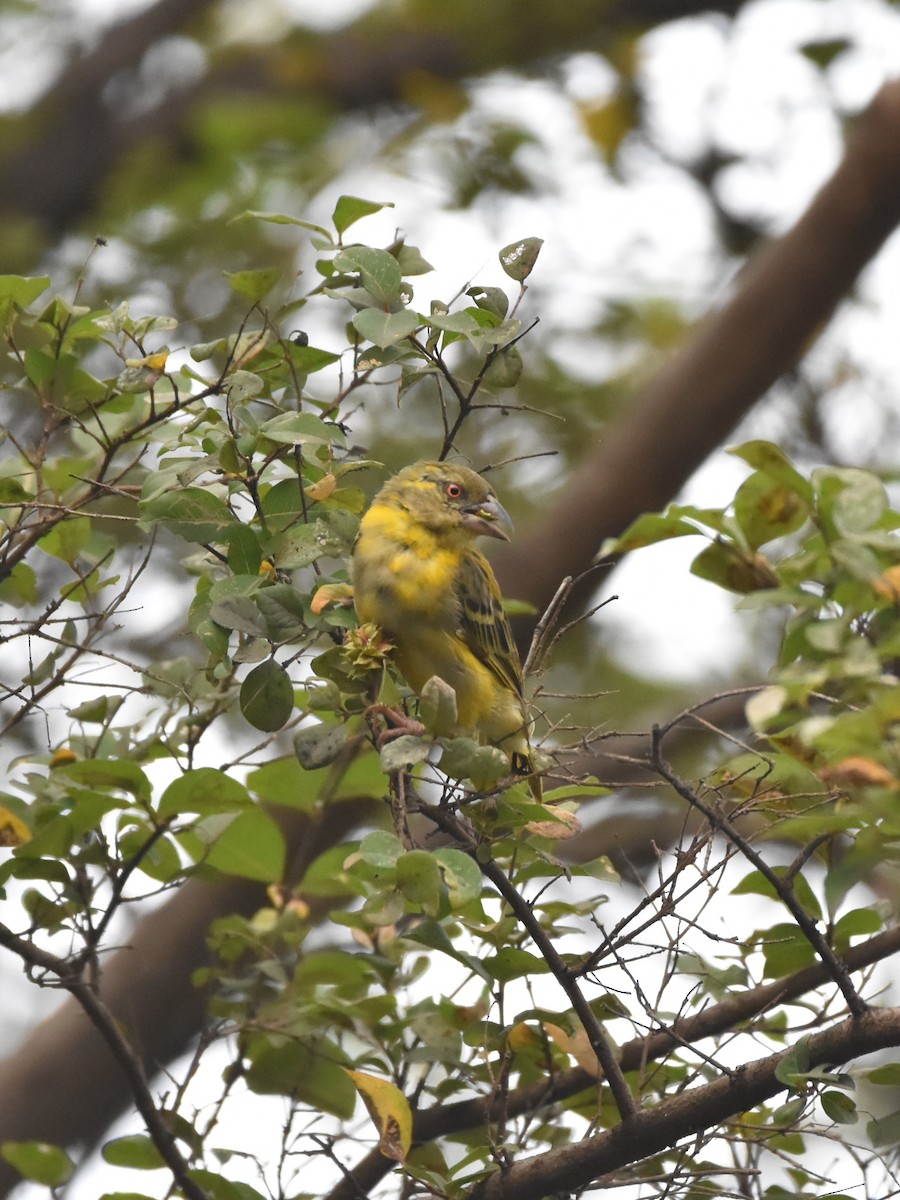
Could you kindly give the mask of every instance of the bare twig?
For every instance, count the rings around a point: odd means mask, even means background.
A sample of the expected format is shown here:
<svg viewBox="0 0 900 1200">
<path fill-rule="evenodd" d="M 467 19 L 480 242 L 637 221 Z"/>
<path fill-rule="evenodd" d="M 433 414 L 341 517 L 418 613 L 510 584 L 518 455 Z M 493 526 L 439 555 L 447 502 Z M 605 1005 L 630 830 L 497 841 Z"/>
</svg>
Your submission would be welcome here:
<svg viewBox="0 0 900 1200">
<path fill-rule="evenodd" d="M 651 742 L 651 764 L 661 777 L 667 781 L 679 795 L 704 816 L 713 828 L 719 830 L 764 877 L 790 912 L 801 931 L 813 947 L 846 1000 L 849 1010 L 857 1018 L 866 1012 L 867 1007 L 852 984 L 846 966 L 833 951 L 814 921 L 804 909 L 795 895 L 791 880 L 779 876 L 718 808 L 708 804 L 691 788 L 675 774 L 664 758 L 661 750 L 662 732 L 658 726 L 654 726 Z"/>
</svg>

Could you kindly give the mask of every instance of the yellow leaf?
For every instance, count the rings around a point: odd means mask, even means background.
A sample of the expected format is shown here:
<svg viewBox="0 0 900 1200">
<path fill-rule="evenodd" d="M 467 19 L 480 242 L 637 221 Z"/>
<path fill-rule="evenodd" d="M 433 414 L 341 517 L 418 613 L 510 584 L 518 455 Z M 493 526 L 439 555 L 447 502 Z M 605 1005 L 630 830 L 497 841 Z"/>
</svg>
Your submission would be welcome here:
<svg viewBox="0 0 900 1200">
<path fill-rule="evenodd" d="M 155 353 L 141 358 L 126 360 L 126 367 L 133 368 L 146 367 L 153 371 L 157 371 L 161 373 L 165 368 L 168 356 L 168 351 Z"/>
<path fill-rule="evenodd" d="M 353 587 L 349 584 L 328 584 L 318 588 L 311 601 L 311 610 L 314 615 L 318 615 L 331 604 L 348 605 L 353 601 Z"/>
<path fill-rule="evenodd" d="M 21 819 L 4 807 L 0 805 L 0 847 L 14 847 L 30 840 L 31 833 L 27 826 Z"/>
<path fill-rule="evenodd" d="M 582 104 L 580 114 L 583 125 L 589 137 L 600 149 L 609 164 L 613 163 L 624 139 L 633 131 L 639 114 L 635 93 L 630 87 L 622 86 L 607 99 L 599 104 Z"/>
<path fill-rule="evenodd" d="M 874 590 L 892 603 L 900 602 L 900 565 L 888 569 L 871 582 Z"/>
<path fill-rule="evenodd" d="M 305 488 L 305 493 L 311 500 L 316 501 L 324 500 L 331 496 L 335 490 L 337 485 L 337 479 L 332 473 L 326 473 L 321 479 Z"/>
<path fill-rule="evenodd" d="M 600 1074 L 600 1067 L 595 1053 L 583 1028 L 579 1027 L 572 1036 L 555 1024 L 545 1022 L 544 1027 L 547 1033 L 554 1043 L 563 1051 L 575 1059 L 579 1066 L 594 1078 L 598 1078 Z"/>
<path fill-rule="evenodd" d="M 78 757 L 72 750 L 66 747 L 60 747 L 51 756 L 49 765 L 52 768 L 68 764 L 77 761 Z"/>
<path fill-rule="evenodd" d="M 411 1146 L 412 1138 L 412 1113 L 404 1095 L 393 1083 L 365 1073 L 344 1068 L 360 1094 L 380 1135 L 379 1149 L 382 1155 L 395 1161 L 404 1162 Z"/>
<path fill-rule="evenodd" d="M 547 813 L 547 818 L 542 820 L 538 819 L 527 822 L 525 828 L 530 832 L 549 839 L 562 840 L 573 837 L 582 832 L 582 826 L 575 814 L 563 808 L 556 808 L 544 805 L 544 809 Z"/>
<path fill-rule="evenodd" d="M 544 1042 L 535 1029 L 523 1021 L 518 1021 L 510 1028 L 507 1034 L 507 1046 L 514 1051 L 522 1051 L 536 1048 L 543 1049 Z"/>
<path fill-rule="evenodd" d="M 859 785 L 863 786 L 898 787 L 898 781 L 883 765 L 872 759 L 862 756 L 849 756 L 827 768 L 822 769 L 819 774 L 823 781 L 845 786 Z"/>
</svg>

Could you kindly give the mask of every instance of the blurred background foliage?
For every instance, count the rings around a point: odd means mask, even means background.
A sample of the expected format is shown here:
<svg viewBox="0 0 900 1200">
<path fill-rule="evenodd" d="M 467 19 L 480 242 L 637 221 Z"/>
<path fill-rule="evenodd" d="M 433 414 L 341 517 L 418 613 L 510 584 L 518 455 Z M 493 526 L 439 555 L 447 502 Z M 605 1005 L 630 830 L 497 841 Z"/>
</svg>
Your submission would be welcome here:
<svg viewBox="0 0 900 1200">
<path fill-rule="evenodd" d="M 402 238 L 421 247 L 438 272 L 422 281 L 423 296 L 447 300 L 469 283 L 497 285 L 496 248 L 519 236 L 541 236 L 546 245 L 521 315 L 540 322 L 520 345 L 526 367 L 503 407 L 469 421 L 457 449 L 477 466 L 529 455 L 542 456 L 501 472 L 499 487 L 520 529 L 528 529 L 569 488 L 573 470 L 715 301 L 724 298 L 759 240 L 785 229 L 839 158 L 843 129 L 887 77 L 900 45 L 900 17 L 888 0 L 758 0 L 715 3 L 491 1 L 315 4 L 294 0 L 182 0 L 127 6 L 19 2 L 0 13 L 4 112 L 0 133 L 0 270 L 49 273 L 91 305 L 130 299 L 133 312 L 172 314 L 181 322 L 172 350 L 238 328 L 246 312 L 222 272 L 272 265 L 281 271 L 280 302 L 301 293 L 317 252 L 296 227 L 239 219 L 247 210 L 280 212 L 322 223 L 339 193 L 353 193 L 394 203 L 359 233 L 370 245 Z M 687 559 L 674 552 L 628 575 L 622 601 L 572 633 L 559 649 L 548 690 L 614 693 L 614 722 L 628 725 L 653 698 L 670 706 L 672 685 L 717 686 L 762 667 L 758 649 L 708 585 L 671 590 Z M 773 438 L 804 466 L 823 461 L 889 465 L 898 432 L 882 338 L 892 319 L 891 298 L 882 281 L 898 251 L 889 249 L 799 367 L 774 387 L 740 434 Z M 392 469 L 434 450 L 434 405 L 421 387 L 396 404 L 379 389 L 365 395 L 352 424 L 357 445 Z M 741 476 L 719 459 L 693 483 L 693 494 L 721 503 Z M 295 323 L 326 345 L 342 339 L 332 316 L 298 309 Z M 597 722 L 594 701 L 565 706 L 587 725 Z"/>
<path fill-rule="evenodd" d="M 521 455 L 554 453 L 502 473 L 502 493 L 521 529 L 528 527 L 565 489 L 574 467 L 714 300 L 723 297 L 759 238 L 784 230 L 838 160 L 843 126 L 886 78 L 900 42 L 897 8 L 886 2 L 677 2 L 415 2 L 330 5 L 272 0 L 252 3 L 172 0 L 141 6 L 18 3 L 0 13 L 5 112 L 0 129 L 0 266 L 5 272 L 51 271 L 57 286 L 84 274 L 80 298 L 91 304 L 130 298 L 133 310 L 175 315 L 181 323 L 173 348 L 237 328 L 245 313 L 221 272 L 273 264 L 282 271 L 282 301 L 316 254 L 297 228 L 238 219 L 245 210 L 275 211 L 323 222 L 338 194 L 350 192 L 396 204 L 360 232 L 372 244 L 399 236 L 420 247 L 438 270 L 430 295 L 446 300 L 467 283 L 497 284 L 496 249 L 516 236 L 536 235 L 547 243 L 522 316 L 541 321 L 521 346 L 527 368 L 505 402 L 537 411 L 470 420 L 458 449 L 478 466 Z M 771 392 L 746 431 L 778 440 L 801 461 L 889 462 L 897 431 L 883 353 L 865 356 L 890 317 L 880 279 L 867 280 L 805 362 Z M 728 675 L 748 658 L 738 627 L 701 584 L 680 601 L 668 598 L 662 613 L 649 593 L 659 581 L 644 574 L 599 628 L 594 621 L 572 635 L 558 657 L 559 688 L 586 692 L 583 668 L 616 692 L 616 720 L 625 722 L 673 678 Z M 383 394 L 368 396 L 353 431 L 370 456 L 393 468 L 431 451 L 433 407 L 421 388 L 396 408 Z M 713 603 L 712 623 L 680 654 L 666 653 L 668 623 Z M 720 501 L 738 476 L 719 471 L 698 482 Z M 604 662 L 602 628 L 624 649 Z M 671 576 L 670 559 L 659 559 L 658 575 Z M 297 328 L 319 317 L 298 311 Z M 712 627 L 728 648 L 710 645 Z M 107 243 L 90 255 L 95 234 Z"/>
</svg>

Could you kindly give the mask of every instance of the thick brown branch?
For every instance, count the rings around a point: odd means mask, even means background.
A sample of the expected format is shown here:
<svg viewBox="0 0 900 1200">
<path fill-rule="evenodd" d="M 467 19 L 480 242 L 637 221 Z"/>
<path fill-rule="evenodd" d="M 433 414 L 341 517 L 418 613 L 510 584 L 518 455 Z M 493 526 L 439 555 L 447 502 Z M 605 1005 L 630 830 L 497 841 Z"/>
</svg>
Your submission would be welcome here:
<svg viewBox="0 0 900 1200">
<path fill-rule="evenodd" d="M 640 513 L 664 507 L 760 397 L 802 357 L 856 279 L 900 221 L 900 83 L 885 84 L 852 129 L 841 164 L 791 231 L 761 249 L 737 278 L 733 298 L 703 321 L 683 348 L 670 359 L 604 435 L 596 451 L 586 457 L 558 503 L 535 529 L 499 551 L 494 560 L 504 593 L 527 599 L 543 611 L 564 576 L 579 576 L 590 565 L 605 537 L 620 534 Z M 574 592 L 581 602 L 597 583 L 593 577 Z"/>
<path fill-rule="evenodd" d="M 642 1109 L 632 1121 L 574 1144 L 515 1162 L 507 1171 L 494 1175 L 471 1192 L 471 1200 L 542 1200 L 547 1194 L 580 1190 L 599 1177 L 673 1146 L 680 1140 L 717 1127 L 731 1117 L 756 1107 L 785 1089 L 775 1073 L 788 1050 L 752 1062 L 706 1085 L 689 1089 L 651 1109 Z M 842 1064 L 859 1056 L 900 1043 L 900 1009 L 867 1010 L 862 1016 L 851 1018 L 809 1039 L 810 1066 Z"/>
<path fill-rule="evenodd" d="M 231 48 L 196 86 L 171 90 L 152 106 L 135 104 L 131 113 L 107 100 L 109 79 L 135 66 L 156 40 L 181 29 L 210 6 L 210 0 L 157 0 L 156 4 L 106 32 L 94 48 L 71 63 L 48 94 L 17 123 L 29 135 L 0 161 L 0 210 L 22 215 L 58 237 L 87 213 L 116 164 L 137 145 L 176 143 L 182 152 L 190 142 L 190 118 L 201 104 L 219 97 L 240 94 L 294 98 L 314 96 L 318 104 L 369 112 L 378 104 L 410 103 L 410 79 L 425 74 L 459 81 L 495 69 L 528 67 L 535 57 L 604 47 L 620 35 L 623 25 L 632 30 L 702 12 L 736 13 L 746 0 L 719 0 L 715 2 L 647 0 L 585 0 L 553 10 L 541 5 L 524 6 L 512 0 L 486 7 L 435 4 L 412 22 L 404 5 L 380 7 L 349 27 L 322 35 L 299 29 L 280 46 Z M 131 92 L 139 97 L 140 80 L 136 78 Z"/>
<path fill-rule="evenodd" d="M 627 1072 L 662 1058 L 674 1050 L 729 1031 L 779 1005 L 800 997 L 829 981 L 830 976 L 820 962 L 780 979 L 729 995 L 727 999 L 642 1038 L 633 1039 L 620 1047 L 620 1067 Z M 502 1097 L 502 1111 L 507 1118 L 532 1113 L 596 1086 L 596 1079 L 581 1067 L 558 1073 L 550 1079 L 511 1090 Z M 414 1141 L 418 1144 L 445 1135 L 480 1127 L 495 1118 L 498 1100 L 492 1097 L 466 1100 L 417 1113 L 414 1124 Z M 349 1176 L 331 1191 L 327 1200 L 358 1200 L 359 1194 L 367 1194 L 393 1165 L 376 1150 L 361 1160 Z M 847 951 L 844 958 L 849 970 L 859 971 L 900 952 L 900 928 L 890 929 Z"/>
</svg>

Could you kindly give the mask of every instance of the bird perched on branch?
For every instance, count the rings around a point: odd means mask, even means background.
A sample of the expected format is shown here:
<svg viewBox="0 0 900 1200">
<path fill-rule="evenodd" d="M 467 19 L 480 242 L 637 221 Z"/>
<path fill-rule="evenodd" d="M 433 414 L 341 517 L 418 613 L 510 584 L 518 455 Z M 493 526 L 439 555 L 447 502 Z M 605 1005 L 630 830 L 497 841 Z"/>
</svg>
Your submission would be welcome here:
<svg viewBox="0 0 900 1200">
<path fill-rule="evenodd" d="M 363 517 L 353 553 L 352 571 L 355 603 L 360 620 L 378 625 L 394 646 L 394 660 L 409 686 L 419 694 L 430 678 L 437 675 L 456 691 L 457 734 L 472 736 L 509 754 L 513 773 L 530 773 L 533 766 L 519 657 L 493 571 L 474 543 L 480 535 L 508 541 L 513 524 L 486 481 L 474 471 L 453 463 L 422 461 L 406 468 L 384 485 Z M 534 778 L 531 791 L 540 796 L 540 780 Z"/>
</svg>

